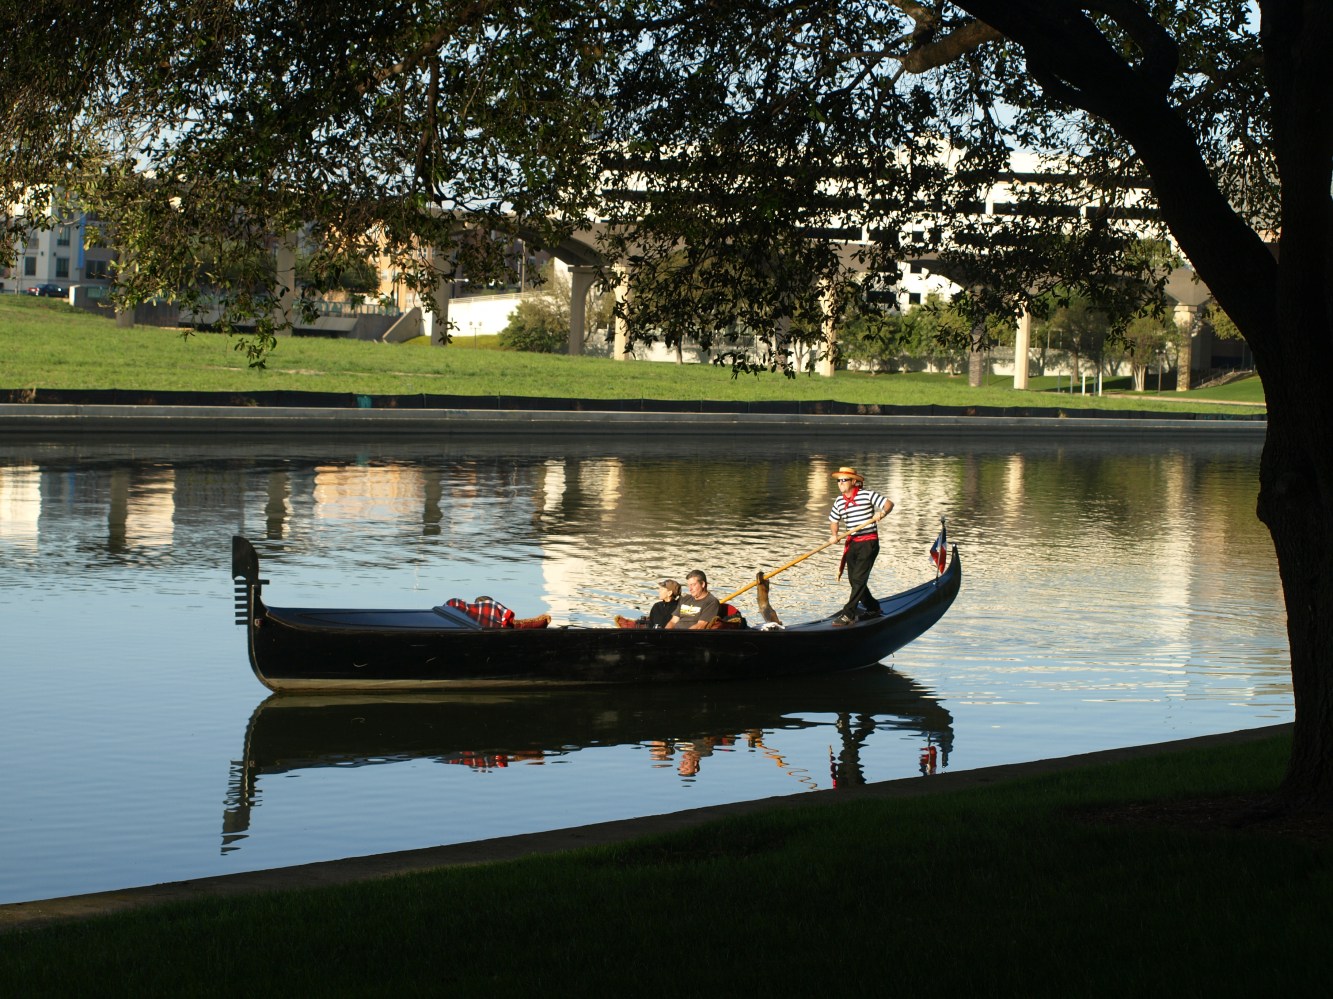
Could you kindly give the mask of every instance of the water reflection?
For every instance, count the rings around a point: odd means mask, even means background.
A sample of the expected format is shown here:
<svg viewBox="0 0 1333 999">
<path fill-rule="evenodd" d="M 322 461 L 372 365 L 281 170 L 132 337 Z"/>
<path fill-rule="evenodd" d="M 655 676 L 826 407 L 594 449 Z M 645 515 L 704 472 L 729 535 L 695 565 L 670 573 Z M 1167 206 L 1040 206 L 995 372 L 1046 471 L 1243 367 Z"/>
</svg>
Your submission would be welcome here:
<svg viewBox="0 0 1333 999">
<path fill-rule="evenodd" d="M 677 456 L 668 441 L 637 455 L 609 455 L 589 443 L 562 445 L 559 454 L 537 443 L 476 442 L 429 449 L 418 443 L 361 447 L 338 456 L 292 449 L 276 454 L 215 445 L 146 455 L 90 453 L 74 445 L 18 445 L 0 460 L 0 502 L 5 514 L 0 541 L 21 569 L 35 564 L 79 574 L 99 564 L 177 564 L 225 558 L 227 533 L 245 533 L 257 542 L 266 561 L 286 561 L 312 570 L 304 580 L 283 572 L 281 581 L 314 588 L 382 593 L 388 606 L 395 586 L 434 579 L 462 588 L 431 594 L 432 602 L 486 591 L 529 616 L 548 611 L 558 623 L 599 623 L 652 597 L 651 580 L 704 566 L 718 591 L 729 591 L 822 541 L 833 490 L 828 469 L 852 460 L 897 504 L 883 542 L 877 588 L 892 591 L 913 585 L 928 567 L 922 555 L 946 515 L 964 552 L 975 542 L 996 570 L 1034 567 L 1048 586 L 1068 572 L 1119 574 L 1130 564 L 1166 609 L 1224 601 L 1237 548 L 1268 545 L 1253 516 L 1257 447 L 1246 442 L 1126 449 L 1121 446 L 973 443 L 954 451 L 917 448 L 830 454 L 827 441 L 789 442 L 776 455 L 743 455 L 714 442 Z M 775 604 L 787 617 L 820 617 L 837 597 L 827 592 L 835 552 L 795 567 L 779 581 Z M 296 605 L 304 599 L 274 592 L 277 601 Z"/>
<path fill-rule="evenodd" d="M 261 778 L 327 767 L 358 767 L 424 760 L 487 771 L 571 755 L 587 748 L 634 745 L 648 748 L 648 767 L 670 765 L 683 777 L 704 778 L 707 758 L 722 748 L 741 746 L 763 754 L 809 789 L 865 784 L 861 752 L 875 733 L 911 734 L 923 774 L 947 766 L 953 743 L 952 717 L 930 690 L 906 676 L 882 667 L 833 676 L 753 683 L 599 688 L 557 691 L 399 695 L 365 698 L 307 695 L 272 695 L 257 707 L 247 726 L 241 759 L 232 763 L 223 822 L 223 853 L 238 849 L 250 830 L 254 812 L 262 799 Z M 783 755 L 783 732 L 828 728 L 829 773 L 817 777 L 791 769 Z"/>
<path fill-rule="evenodd" d="M 257 440 L 0 442 L 0 757 L 22 762 L 6 770 L 5 797 L 23 808 L 0 809 L 0 901 L 22 900 L 515 834 L 852 783 L 1014 762 L 1272 724 L 1292 717 L 1284 609 L 1271 544 L 1254 514 L 1260 444 L 1244 439 L 1139 442 L 917 439 L 903 432 L 881 441 L 644 439 Z M 895 593 L 934 572 L 926 553 L 944 515 L 969 567 L 964 590 L 943 622 L 893 657 L 893 668 L 930 686 L 906 691 L 814 691 L 773 699 L 766 684 L 726 706 L 717 692 L 654 691 L 667 699 L 519 699 L 398 709 L 390 702 L 307 727 L 298 702 L 263 701 L 232 614 L 230 536 L 245 533 L 261 548 L 274 603 L 293 606 L 421 607 L 486 592 L 526 616 L 549 611 L 558 623 L 597 624 L 652 603 L 656 580 L 700 565 L 724 592 L 824 541 L 833 486 L 827 470 L 847 462 L 897 504 L 884 532 L 874 589 Z M 834 551 L 805 561 L 774 580 L 773 604 L 787 621 L 822 617 L 846 598 Z M 252 744 L 234 773 L 223 851 L 218 849 L 219 808 L 229 762 L 251 715 Z"/>
</svg>

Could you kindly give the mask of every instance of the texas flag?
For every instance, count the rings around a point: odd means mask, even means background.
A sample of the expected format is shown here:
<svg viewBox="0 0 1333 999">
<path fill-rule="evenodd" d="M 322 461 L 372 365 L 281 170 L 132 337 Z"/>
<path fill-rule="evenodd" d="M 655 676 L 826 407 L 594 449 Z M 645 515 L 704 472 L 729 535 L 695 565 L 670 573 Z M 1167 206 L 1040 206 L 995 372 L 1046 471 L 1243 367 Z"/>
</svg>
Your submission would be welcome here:
<svg viewBox="0 0 1333 999">
<path fill-rule="evenodd" d="M 930 557 L 935 564 L 939 572 L 944 572 L 948 557 L 946 528 L 942 521 L 940 532 L 930 550 Z"/>
</svg>

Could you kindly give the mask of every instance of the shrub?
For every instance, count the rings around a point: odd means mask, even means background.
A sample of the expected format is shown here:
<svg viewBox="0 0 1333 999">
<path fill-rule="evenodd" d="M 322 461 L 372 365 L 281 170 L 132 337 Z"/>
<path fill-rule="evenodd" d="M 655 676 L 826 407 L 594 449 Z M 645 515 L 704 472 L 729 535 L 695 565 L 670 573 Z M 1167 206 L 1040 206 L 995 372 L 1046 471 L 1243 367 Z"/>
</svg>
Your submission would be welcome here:
<svg viewBox="0 0 1333 999">
<path fill-rule="evenodd" d="M 501 349 L 545 353 L 563 353 L 568 343 L 568 320 L 561 321 L 560 317 L 540 300 L 525 300 L 519 304 L 511 315 L 508 323 L 498 336 Z"/>
</svg>

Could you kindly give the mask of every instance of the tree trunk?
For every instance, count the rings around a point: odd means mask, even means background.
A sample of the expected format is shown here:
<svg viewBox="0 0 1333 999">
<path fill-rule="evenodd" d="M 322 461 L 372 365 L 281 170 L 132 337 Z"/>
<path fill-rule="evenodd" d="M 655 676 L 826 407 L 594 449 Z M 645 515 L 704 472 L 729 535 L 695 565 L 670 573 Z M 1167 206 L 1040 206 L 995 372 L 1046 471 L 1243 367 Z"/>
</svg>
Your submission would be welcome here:
<svg viewBox="0 0 1333 999">
<path fill-rule="evenodd" d="M 1249 343 L 1266 393 L 1268 430 L 1261 463 L 1258 514 L 1273 539 L 1286 604 L 1295 710 L 1293 747 L 1282 789 L 1289 801 L 1333 808 L 1333 480 L 1333 414 L 1319 364 L 1333 346 L 1333 199 L 1329 198 L 1333 156 L 1333 78 L 1333 5 L 1305 0 L 1260 0 L 1264 82 L 1268 92 L 1276 174 L 1281 184 L 1281 222 L 1277 261 L 1254 229 L 1228 204 L 1180 109 L 1172 106 L 1167 86 L 1177 67 L 1170 62 L 1175 43 L 1151 20 L 1146 5 L 1126 3 L 1112 7 L 1138 25 L 1153 56 L 1153 73 L 1106 58 L 1111 49 L 1079 4 L 1055 5 L 1035 0 L 955 0 L 1020 45 L 1043 88 L 1105 120 L 1134 147 L 1152 184 L 1163 218 L 1196 271 Z M 1187 359 L 1179 377 L 1190 378 Z"/>
<path fill-rule="evenodd" d="M 1309 359 L 1326 353 L 1333 342 L 1333 304 L 1329 287 L 1322 279 L 1329 250 L 1309 246 L 1293 247 L 1311 235 L 1307 227 L 1289 226 L 1282 235 L 1282 270 L 1278 293 L 1277 328 L 1284 332 L 1267 343 L 1259 337 L 1255 354 L 1268 402 L 1268 429 L 1261 466 L 1258 514 L 1273 538 L 1286 605 L 1296 720 L 1293 748 L 1282 788 L 1292 800 L 1333 808 L 1333 527 L 1333 408 L 1328 403 L 1320 368 Z"/>
<path fill-rule="evenodd" d="M 982 346 L 986 330 L 984 322 L 979 322 L 973 326 L 970 337 L 970 347 L 968 357 L 968 385 L 973 388 L 981 387 L 984 383 L 987 364 L 987 355 Z"/>
</svg>

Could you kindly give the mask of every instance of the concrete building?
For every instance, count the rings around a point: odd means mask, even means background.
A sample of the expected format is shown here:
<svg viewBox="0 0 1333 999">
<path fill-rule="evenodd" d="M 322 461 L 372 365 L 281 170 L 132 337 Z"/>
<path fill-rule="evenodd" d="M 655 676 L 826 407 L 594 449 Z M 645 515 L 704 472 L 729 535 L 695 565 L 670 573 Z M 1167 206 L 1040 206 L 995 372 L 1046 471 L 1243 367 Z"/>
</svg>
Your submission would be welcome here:
<svg viewBox="0 0 1333 999">
<path fill-rule="evenodd" d="M 0 270 L 0 294 L 26 293 L 29 289 L 52 284 L 66 291 L 73 285 L 109 286 L 114 251 L 106 247 L 87 247 L 88 237 L 97 224 L 87 213 L 62 209 L 54 203 L 48 211 L 49 218 L 44 225 L 29 229 L 23 241 L 16 246 L 15 264 Z"/>
</svg>

